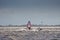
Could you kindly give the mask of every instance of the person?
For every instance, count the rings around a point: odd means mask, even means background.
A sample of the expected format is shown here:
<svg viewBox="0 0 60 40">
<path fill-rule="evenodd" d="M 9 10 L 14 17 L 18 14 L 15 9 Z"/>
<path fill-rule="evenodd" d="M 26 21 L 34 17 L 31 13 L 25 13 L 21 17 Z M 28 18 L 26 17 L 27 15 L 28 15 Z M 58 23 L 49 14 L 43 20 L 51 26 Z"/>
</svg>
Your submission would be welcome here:
<svg viewBox="0 0 60 40">
<path fill-rule="evenodd" d="M 27 26 L 27 27 L 30 31 L 31 27 L 31 23 L 32 22 L 28 21 Z"/>
</svg>

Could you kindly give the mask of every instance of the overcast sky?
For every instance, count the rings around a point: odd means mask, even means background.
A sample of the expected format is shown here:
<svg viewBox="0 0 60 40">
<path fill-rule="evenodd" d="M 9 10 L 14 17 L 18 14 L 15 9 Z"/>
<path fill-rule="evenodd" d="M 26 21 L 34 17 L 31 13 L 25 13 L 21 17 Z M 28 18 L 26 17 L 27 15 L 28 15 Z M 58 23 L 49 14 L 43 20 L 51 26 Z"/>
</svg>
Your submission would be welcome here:
<svg viewBox="0 0 60 40">
<path fill-rule="evenodd" d="M 11 24 L 22 25 L 27 23 L 28 21 L 29 20 L 30 20 L 32 24 L 41 24 L 41 21 L 44 22 L 42 24 L 47 25 L 45 24 L 51 25 L 55 25 L 60 24 L 60 0 L 0 0 L 0 24 L 5 25 Z"/>
</svg>

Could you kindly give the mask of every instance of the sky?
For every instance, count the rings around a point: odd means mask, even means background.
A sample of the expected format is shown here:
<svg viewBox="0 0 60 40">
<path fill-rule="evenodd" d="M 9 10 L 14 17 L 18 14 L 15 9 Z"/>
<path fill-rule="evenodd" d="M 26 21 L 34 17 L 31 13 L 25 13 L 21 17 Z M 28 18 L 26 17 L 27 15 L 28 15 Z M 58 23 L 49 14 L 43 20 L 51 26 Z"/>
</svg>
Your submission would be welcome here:
<svg viewBox="0 0 60 40">
<path fill-rule="evenodd" d="M 34 24 L 41 25 L 39 24 L 48 25 L 59 25 L 60 23 L 60 0 L 0 0 L 0 25 L 10 25 L 8 24 L 17 25 L 21 25 L 28 24 L 26 23 L 30 20 L 32 24 Z M 41 22 L 42 22 L 42 23 L 41 24 Z"/>
</svg>

